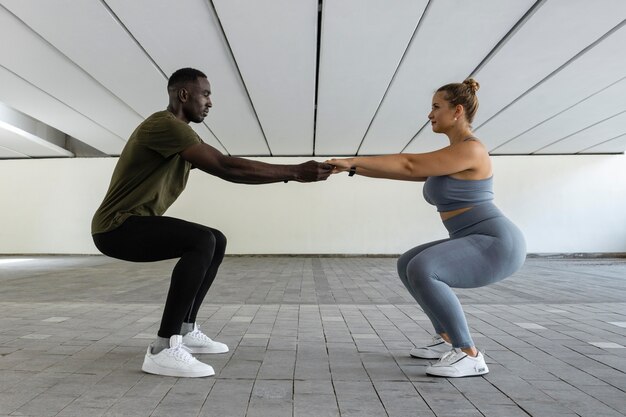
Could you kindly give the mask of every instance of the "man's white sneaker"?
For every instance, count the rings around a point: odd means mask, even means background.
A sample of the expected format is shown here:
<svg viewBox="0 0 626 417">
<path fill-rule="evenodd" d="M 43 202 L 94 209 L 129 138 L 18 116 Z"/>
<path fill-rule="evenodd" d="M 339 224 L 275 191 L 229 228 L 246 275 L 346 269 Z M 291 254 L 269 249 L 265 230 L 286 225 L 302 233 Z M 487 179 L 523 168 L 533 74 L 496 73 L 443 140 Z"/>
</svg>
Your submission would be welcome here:
<svg viewBox="0 0 626 417">
<path fill-rule="evenodd" d="M 414 348 L 410 352 L 410 356 L 417 358 L 428 359 L 439 359 L 446 353 L 452 349 L 452 345 L 444 340 L 439 336 L 435 336 L 432 340 L 432 343 L 423 347 Z"/>
<path fill-rule="evenodd" d="M 478 352 L 477 357 L 472 357 L 463 352 L 459 349 L 453 349 L 442 356 L 440 360 L 426 369 L 426 373 L 430 375 L 446 377 L 456 377 L 477 376 L 485 374 L 489 372 L 482 353 Z"/>
<path fill-rule="evenodd" d="M 170 348 L 163 350 L 156 354 L 151 353 L 151 346 L 149 346 L 144 359 L 142 370 L 147 373 L 167 376 L 182 377 L 203 377 L 215 375 L 214 369 L 210 365 L 202 363 L 195 358 L 182 346 L 182 335 L 172 335 L 169 342 Z"/>
<path fill-rule="evenodd" d="M 225 353 L 229 351 L 228 345 L 212 340 L 207 336 L 194 324 L 194 330 L 186 334 L 182 338 L 182 342 L 185 348 L 191 353 Z"/>
</svg>

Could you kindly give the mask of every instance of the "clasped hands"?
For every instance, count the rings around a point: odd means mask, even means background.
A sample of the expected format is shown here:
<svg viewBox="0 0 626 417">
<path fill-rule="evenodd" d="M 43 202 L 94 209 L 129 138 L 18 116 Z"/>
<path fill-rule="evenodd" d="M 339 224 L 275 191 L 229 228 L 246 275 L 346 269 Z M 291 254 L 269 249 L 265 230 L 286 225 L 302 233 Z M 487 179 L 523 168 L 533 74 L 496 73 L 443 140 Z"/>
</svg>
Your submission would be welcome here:
<svg viewBox="0 0 626 417">
<path fill-rule="evenodd" d="M 324 162 L 310 161 L 303 163 L 298 166 L 298 175 L 295 181 L 302 182 L 307 182 L 324 181 L 332 174 L 349 171 L 352 166 L 352 161 L 349 159 L 331 159 Z M 284 180 L 286 183 L 288 180 Z"/>
<path fill-rule="evenodd" d="M 335 174 L 343 172 L 348 172 L 353 165 L 352 160 L 351 158 L 348 158 L 344 159 L 329 159 L 324 162 L 333 166 L 332 173 L 333 174 Z"/>
</svg>

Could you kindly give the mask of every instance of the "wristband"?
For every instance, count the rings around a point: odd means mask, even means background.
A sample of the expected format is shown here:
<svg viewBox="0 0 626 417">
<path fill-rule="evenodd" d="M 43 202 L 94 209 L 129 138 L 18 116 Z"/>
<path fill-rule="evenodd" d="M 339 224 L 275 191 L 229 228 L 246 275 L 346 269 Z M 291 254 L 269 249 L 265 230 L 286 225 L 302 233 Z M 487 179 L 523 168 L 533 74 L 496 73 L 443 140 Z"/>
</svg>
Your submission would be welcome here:
<svg viewBox="0 0 626 417">
<path fill-rule="evenodd" d="M 356 171 L 356 167 L 354 166 L 352 166 L 349 171 L 349 177 L 351 177 L 355 175 Z"/>
</svg>

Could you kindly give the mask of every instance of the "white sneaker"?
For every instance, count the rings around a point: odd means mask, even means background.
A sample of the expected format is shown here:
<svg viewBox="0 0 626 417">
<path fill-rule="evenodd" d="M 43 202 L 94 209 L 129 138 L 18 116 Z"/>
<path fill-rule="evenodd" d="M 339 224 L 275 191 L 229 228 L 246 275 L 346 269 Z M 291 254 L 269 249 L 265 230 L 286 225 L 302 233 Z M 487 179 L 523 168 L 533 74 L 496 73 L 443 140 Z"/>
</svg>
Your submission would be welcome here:
<svg viewBox="0 0 626 417">
<path fill-rule="evenodd" d="M 215 375 L 214 369 L 210 365 L 202 363 L 195 358 L 182 346 L 182 335 L 172 335 L 169 342 L 170 347 L 156 354 L 151 353 L 151 346 L 149 346 L 143 362 L 142 370 L 147 373 L 167 376 L 182 377 L 203 377 Z"/>
<path fill-rule="evenodd" d="M 182 338 L 182 342 L 185 348 L 191 353 L 225 353 L 229 351 L 228 345 L 212 340 L 207 336 L 194 324 L 194 330 L 186 334 Z"/>
<path fill-rule="evenodd" d="M 441 358 L 444 354 L 448 352 L 452 349 L 452 345 L 444 340 L 440 336 L 436 336 L 432 338 L 432 343 L 426 346 L 412 349 L 410 352 L 410 356 L 417 358 L 430 359 L 437 359 Z"/>
<path fill-rule="evenodd" d="M 463 352 L 459 349 L 452 349 L 441 357 L 440 361 L 426 368 L 426 373 L 430 375 L 446 377 L 457 377 L 476 376 L 485 374 L 489 372 L 482 353 L 478 352 L 477 357 L 472 357 Z"/>
</svg>

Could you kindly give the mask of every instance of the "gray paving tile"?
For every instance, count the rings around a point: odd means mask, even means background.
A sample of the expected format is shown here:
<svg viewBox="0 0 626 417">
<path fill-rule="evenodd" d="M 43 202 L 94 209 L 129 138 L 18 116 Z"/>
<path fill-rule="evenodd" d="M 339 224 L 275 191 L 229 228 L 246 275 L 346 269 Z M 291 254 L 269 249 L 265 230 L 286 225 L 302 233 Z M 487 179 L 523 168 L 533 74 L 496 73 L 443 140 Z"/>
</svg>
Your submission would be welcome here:
<svg viewBox="0 0 626 417">
<path fill-rule="evenodd" d="M 331 380 L 307 380 L 303 381 L 297 380 L 294 383 L 294 416 L 305 417 L 338 417 L 340 416 L 334 389 Z"/>
<path fill-rule="evenodd" d="M 335 381 L 369 381 L 370 377 L 364 367 L 360 356 L 354 344 L 350 343 L 328 343 L 328 356 L 332 378 Z"/>
<path fill-rule="evenodd" d="M 260 417 L 271 416 L 280 417 L 293 415 L 293 381 L 282 381 L 257 379 L 254 385 L 251 396 L 248 410 L 246 415 L 252 417 Z"/>
<path fill-rule="evenodd" d="M 415 387 L 411 382 L 381 381 L 373 381 L 374 387 L 386 412 L 390 417 L 395 416 L 411 416 L 416 415 L 422 417 L 436 416 L 430 408 Z"/>
<path fill-rule="evenodd" d="M 224 379 L 216 379 L 214 384 L 209 394 L 200 411 L 199 416 L 204 417 L 223 417 L 227 416 L 234 417 L 242 417 L 246 416 L 252 391 L 255 381 L 254 379 L 238 379 L 234 380 Z"/>
<path fill-rule="evenodd" d="M 260 379 L 270 379 L 279 380 L 277 379 L 293 380 L 296 360 L 296 351 L 272 350 L 267 350 L 257 377 Z"/>
<path fill-rule="evenodd" d="M 159 402 L 158 405 L 150 415 L 166 417 L 173 416 L 197 416 L 201 409 L 215 381 L 214 379 L 208 378 L 189 379 L 181 378 L 176 383 Z"/>
<path fill-rule="evenodd" d="M 482 413 L 468 400 L 466 396 L 462 395 L 456 387 L 448 380 L 441 378 L 432 378 L 429 380 L 413 383 L 417 391 L 418 391 L 429 408 L 437 416 L 451 416 L 455 415 L 472 416 L 478 416 Z"/>
<path fill-rule="evenodd" d="M 62 410 L 72 403 L 76 398 L 75 396 L 54 394 L 50 393 L 43 393 L 34 398 L 14 412 L 13 415 L 32 416 L 39 416 L 44 417 L 51 416 L 55 416 Z"/>
<path fill-rule="evenodd" d="M 371 382 L 372 381 L 335 381 L 334 385 L 341 416 L 362 417 L 377 416 L 381 416 L 386 414 L 384 407 L 381 403 Z"/>
<path fill-rule="evenodd" d="M 298 348 L 296 358 L 295 375 L 295 379 L 302 380 L 330 380 L 331 378 L 330 368 L 328 354 L 325 345 L 320 343 L 312 343 L 304 341 L 298 344 Z"/>
<path fill-rule="evenodd" d="M 287 416 L 512 416 L 619 416 L 626 408 L 626 349 L 613 348 L 626 345 L 626 260 L 582 260 L 531 258 L 515 276 L 486 288 L 457 291 L 478 346 L 485 351 L 491 373 L 482 378 L 446 379 L 429 377 L 423 372 L 430 361 L 409 358 L 408 350 L 431 339 L 430 322 L 397 279 L 394 258 L 227 257 L 197 321 L 206 334 L 231 346 L 229 354 L 200 356 L 216 369 L 216 377 L 195 379 L 168 378 L 145 374 L 139 370 L 147 344 L 157 331 L 173 261 L 136 265 L 100 257 L 54 256 L 0 266 L 0 415 L 25 416 Z"/>
</svg>

